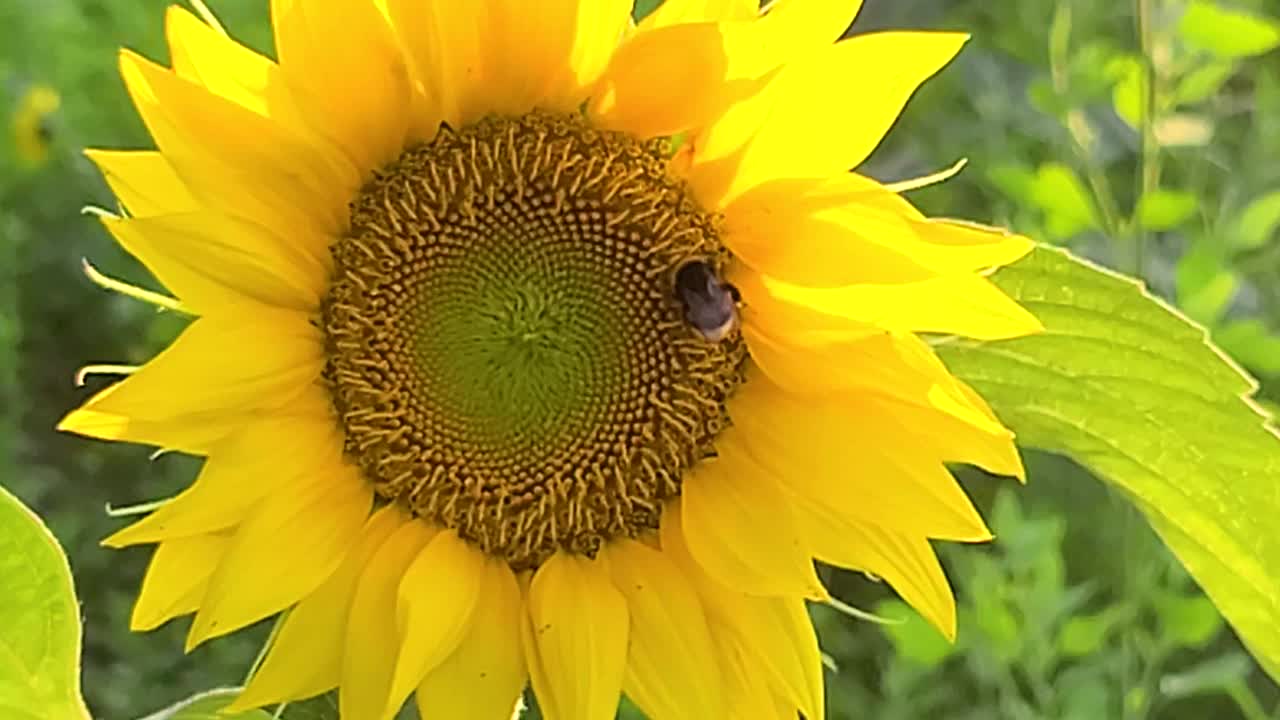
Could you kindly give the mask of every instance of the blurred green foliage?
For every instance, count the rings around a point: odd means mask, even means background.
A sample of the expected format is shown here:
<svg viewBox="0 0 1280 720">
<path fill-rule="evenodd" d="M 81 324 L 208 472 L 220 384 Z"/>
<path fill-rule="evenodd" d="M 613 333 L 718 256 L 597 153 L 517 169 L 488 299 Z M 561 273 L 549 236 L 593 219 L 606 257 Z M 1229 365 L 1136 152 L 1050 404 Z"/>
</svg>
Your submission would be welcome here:
<svg viewBox="0 0 1280 720">
<path fill-rule="evenodd" d="M 912 196 L 927 213 L 1000 223 L 1143 277 L 1155 290 L 1211 329 L 1215 340 L 1262 380 L 1262 399 L 1280 400 L 1280 9 L 1270 0 L 1021 0 L 867 0 L 856 31 L 890 28 L 958 29 L 975 35 L 960 59 L 918 93 L 897 128 L 862 171 L 886 181 L 924 175 L 967 156 L 970 168 L 956 178 Z M 81 257 L 114 276 L 153 287 L 144 271 L 114 246 L 82 206 L 114 203 L 80 150 L 84 147 L 146 147 L 150 144 L 117 78 L 114 57 L 119 45 L 165 60 L 162 0 L 10 0 L 0 5 L 0 106 L 6 133 L 0 145 L 0 482 L 40 512 L 69 553 L 85 619 L 84 686 L 95 717 L 137 717 L 212 687 L 240 682 L 267 630 L 261 626 L 180 655 L 185 620 L 141 636 L 127 632 L 129 611 L 149 550 L 106 551 L 97 541 L 123 522 L 107 515 L 105 506 L 168 496 L 191 480 L 195 461 L 57 435 L 51 428 L 86 393 L 71 383 L 76 369 L 89 362 L 142 362 L 176 332 L 180 321 L 97 289 L 81 274 Z M 823 646 L 838 669 L 828 675 L 831 718 L 1179 718 L 1279 718 L 1280 693 L 1129 506 L 1066 460 L 1033 454 L 1026 489 L 966 471 L 966 484 L 992 519 L 998 538 L 990 547 L 948 546 L 941 549 L 960 599 L 960 640 L 951 647 L 872 580 L 846 573 L 829 577 L 837 595 L 903 623 L 881 627 L 816 610 Z M 256 49 L 270 51 L 265 0 L 212 0 L 210 4 L 237 38 Z M 44 86 L 62 97 L 56 109 L 31 99 Z M 46 144 L 42 158 L 29 153 L 32 143 Z"/>
</svg>

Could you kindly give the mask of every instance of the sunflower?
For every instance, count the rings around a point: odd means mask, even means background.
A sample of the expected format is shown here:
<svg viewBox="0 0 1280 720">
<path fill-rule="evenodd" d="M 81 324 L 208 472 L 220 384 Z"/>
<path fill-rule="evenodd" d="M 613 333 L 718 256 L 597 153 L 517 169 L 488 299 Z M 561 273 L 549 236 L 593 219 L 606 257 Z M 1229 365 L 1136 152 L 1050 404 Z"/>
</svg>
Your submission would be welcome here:
<svg viewBox="0 0 1280 720">
<path fill-rule="evenodd" d="M 31 167 L 41 166 L 47 159 L 51 140 L 50 116 L 60 108 L 60 96 L 54 89 L 46 85 L 34 85 L 23 94 L 11 119 L 11 126 L 13 141 L 19 160 L 25 165 Z"/>
<path fill-rule="evenodd" d="M 337 689 L 343 719 L 390 718 L 413 693 L 424 718 L 507 718 L 527 683 L 548 718 L 611 718 L 623 692 L 652 718 L 823 718 L 823 668 L 806 601 L 833 602 L 816 574 L 814 560 L 879 576 L 948 636 L 955 635 L 954 601 L 929 541 L 987 541 L 991 534 L 943 463 L 970 462 L 998 474 L 1022 476 L 1011 434 L 974 392 L 947 372 L 920 333 L 1003 339 L 1036 331 L 1038 322 L 982 276 L 1028 252 L 1030 241 L 978 225 L 926 218 L 899 194 L 930 179 L 887 186 L 853 171 L 877 145 L 913 91 L 960 51 L 964 34 L 889 31 L 841 40 L 860 3 L 811 0 L 669 0 L 637 24 L 629 1 L 272 0 L 276 61 L 231 41 L 212 18 L 172 8 L 166 18 L 172 69 L 123 52 L 121 73 L 159 151 L 90 151 L 123 205 L 102 223 L 173 295 L 108 284 L 194 318 L 169 347 L 68 415 L 60 429 L 204 456 L 195 484 L 104 542 L 111 547 L 158 543 L 131 619 L 139 631 L 194 612 L 187 648 L 287 610 L 236 708 L 283 702 Z"/>
</svg>

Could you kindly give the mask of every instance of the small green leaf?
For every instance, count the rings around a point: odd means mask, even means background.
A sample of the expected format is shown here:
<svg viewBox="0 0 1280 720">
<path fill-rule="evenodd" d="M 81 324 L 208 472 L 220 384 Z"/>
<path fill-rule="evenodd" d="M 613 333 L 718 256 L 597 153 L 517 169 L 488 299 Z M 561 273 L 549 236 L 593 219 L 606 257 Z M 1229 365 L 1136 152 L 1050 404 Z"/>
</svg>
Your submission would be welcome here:
<svg viewBox="0 0 1280 720">
<path fill-rule="evenodd" d="M 633 8 L 632 17 L 638 22 L 651 13 L 662 3 L 662 0 L 636 0 Z"/>
<path fill-rule="evenodd" d="M 231 703 L 240 694 L 240 688 L 221 688 L 204 692 L 182 701 L 151 715 L 147 716 L 141 720 L 271 720 L 272 715 L 264 710 L 256 709 L 234 714 L 223 713 L 222 709 Z"/>
<path fill-rule="evenodd" d="M 1177 82 L 1173 95 L 1175 105 L 1180 105 L 1197 103 L 1215 95 L 1223 85 L 1236 71 L 1236 63 L 1229 61 L 1218 60 L 1205 63 L 1189 72 Z"/>
<path fill-rule="evenodd" d="M 79 690 L 79 664 L 81 641 L 80 617 L 68 562 L 60 546 L 39 517 L 5 489 L 0 486 L 0 580 L 4 593 L 0 605 L 0 716 L 8 720 L 60 720 L 87 719 L 89 715 Z"/>
<path fill-rule="evenodd" d="M 1170 593 L 1156 595 L 1153 604 L 1162 629 L 1162 636 L 1182 647 L 1200 648 L 1216 637 L 1223 624 L 1220 614 L 1208 599 L 1199 595 L 1182 595 Z"/>
<path fill-rule="evenodd" d="M 1065 239 L 1084 231 L 1098 227 L 1097 215 L 1092 201 L 1083 183 L 1071 168 L 1061 163 L 1051 162 L 1043 165 L 1038 169 L 1030 193 L 1032 201 L 1046 213 L 1046 228 L 1055 237 Z"/>
<path fill-rule="evenodd" d="M 1193 0 L 1187 8 L 1179 25 L 1179 33 L 1187 44 L 1202 49 L 1222 58 L 1240 58 L 1265 53 L 1280 45 L 1280 23 L 1273 19 L 1241 10 L 1225 8 L 1207 0 Z"/>
<path fill-rule="evenodd" d="M 1020 203 L 1032 203 L 1031 197 L 1036 181 L 1036 174 L 1028 167 L 1022 165 L 1008 164 L 996 164 L 988 167 L 985 173 L 987 180 L 997 187 L 1003 194 Z"/>
<path fill-rule="evenodd" d="M 1280 334 L 1273 333 L 1258 319 L 1246 319 L 1231 322 L 1216 328 L 1213 334 L 1214 340 L 1232 357 L 1256 372 L 1266 375 L 1280 375 Z"/>
<path fill-rule="evenodd" d="M 1073 617 L 1064 624 L 1058 633 L 1057 645 L 1061 653 L 1069 657 L 1078 657 L 1092 654 L 1100 650 L 1114 624 L 1114 614 L 1104 612 L 1092 615 L 1081 615 Z"/>
<path fill-rule="evenodd" d="M 1131 127 L 1139 127 L 1142 121 L 1145 75 L 1142 63 L 1137 57 L 1128 56 L 1114 60 L 1112 71 L 1118 78 L 1112 93 L 1112 100 L 1115 111 Z"/>
<path fill-rule="evenodd" d="M 1213 325 L 1222 317 L 1240 285 L 1240 278 L 1227 266 L 1224 247 L 1212 238 L 1202 237 L 1193 242 L 1189 249 L 1179 258 L 1176 270 L 1176 293 L 1179 306 L 1193 319 L 1207 325 Z"/>
<path fill-rule="evenodd" d="M 948 367 L 982 394 L 1023 445 L 1068 455 L 1129 496 L 1274 678 L 1280 678 L 1280 534 L 1275 531 L 1280 509 L 1280 438 L 1251 398 L 1257 384 L 1207 341 L 1205 331 L 1147 292 L 1137 282 L 1078 259 L 1061 250 L 1041 247 L 1028 257 L 995 273 L 993 281 L 1042 320 L 1046 332 L 1029 337 L 986 343 L 958 340 L 941 341 L 938 350 Z"/>
<path fill-rule="evenodd" d="M 1166 230 L 1179 226 L 1194 216 L 1198 206 L 1197 196 L 1190 192 L 1159 189 L 1141 196 L 1137 206 L 1137 216 L 1143 228 L 1158 231 Z"/>
<path fill-rule="evenodd" d="M 1275 190 L 1257 197 L 1246 206 L 1233 226 L 1227 238 L 1232 247 L 1238 249 L 1254 249 L 1266 244 L 1280 227 L 1280 190 Z"/>
<path fill-rule="evenodd" d="M 883 625 L 884 630 L 892 642 L 898 654 L 907 660 L 926 667 L 933 667 L 940 663 L 954 651 L 954 646 L 929 623 L 903 602 L 896 600 L 884 600 L 876 605 L 875 614 L 883 617 L 896 619 L 901 618 L 903 621 Z"/>
</svg>

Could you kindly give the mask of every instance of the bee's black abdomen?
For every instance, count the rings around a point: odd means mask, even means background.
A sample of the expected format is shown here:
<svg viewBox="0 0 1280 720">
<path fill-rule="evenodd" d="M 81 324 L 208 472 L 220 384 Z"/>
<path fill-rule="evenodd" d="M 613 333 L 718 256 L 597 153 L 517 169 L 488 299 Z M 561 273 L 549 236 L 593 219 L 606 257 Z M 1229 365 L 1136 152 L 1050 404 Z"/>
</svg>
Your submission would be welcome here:
<svg viewBox="0 0 1280 720">
<path fill-rule="evenodd" d="M 692 261 L 680 267 L 675 277 L 675 293 L 684 305 L 686 320 L 708 340 L 717 341 L 724 339 L 736 327 L 737 311 L 736 305 L 740 298 L 737 288 L 720 280 L 710 265 L 702 261 Z"/>
</svg>

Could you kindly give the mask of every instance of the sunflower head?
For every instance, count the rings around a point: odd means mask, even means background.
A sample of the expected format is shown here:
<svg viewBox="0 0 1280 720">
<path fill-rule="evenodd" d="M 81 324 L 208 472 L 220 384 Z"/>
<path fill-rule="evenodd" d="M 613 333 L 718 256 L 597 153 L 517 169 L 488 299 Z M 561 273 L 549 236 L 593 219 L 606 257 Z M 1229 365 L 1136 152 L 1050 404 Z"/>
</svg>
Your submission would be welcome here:
<svg viewBox="0 0 1280 720">
<path fill-rule="evenodd" d="M 1028 252 L 1029 241 L 981 226 L 926 218 L 892 186 L 852 172 L 876 146 L 913 90 L 952 58 L 966 38 L 948 33 L 879 33 L 842 39 L 860 3 L 778 0 L 762 12 L 753 0 L 669 0 L 637 24 L 626 1 L 273 0 L 276 59 L 255 54 L 182 9 L 169 12 L 170 69 L 124 52 L 121 72 L 159 150 L 91 153 L 125 208 L 102 222 L 174 295 L 102 282 L 193 318 L 178 340 L 140 368 L 96 367 L 129 375 L 74 410 L 60 427 L 94 437 L 150 444 L 206 458 L 196 483 L 106 544 L 158 543 L 132 618 L 139 630 L 194 611 L 189 646 L 291 608 L 236 708 L 286 701 L 338 688 L 343 718 L 390 718 L 412 692 L 424 717 L 505 718 L 528 682 L 548 717 L 610 718 L 623 691 L 652 717 L 823 717 L 821 661 L 804 602 L 829 600 L 813 561 L 874 573 L 946 633 L 954 635 L 955 605 L 929 542 L 991 537 L 944 463 L 966 462 L 1020 477 L 1012 436 L 973 391 L 948 373 L 921 335 L 938 333 L 997 339 L 1035 331 L 1039 324 L 982 276 Z"/>
<path fill-rule="evenodd" d="M 713 215 L 700 208 L 681 182 L 667 172 L 667 143 L 594 128 L 581 116 L 534 112 L 515 118 L 490 116 L 457 131 L 443 129 L 431 141 L 408 149 L 363 187 L 352 205 L 350 230 L 332 249 L 335 270 L 320 307 L 326 348 L 324 379 L 345 432 L 346 453 L 385 499 L 398 502 L 521 570 L 534 568 L 560 548 L 593 557 L 605 541 L 657 531 L 663 503 L 678 496 L 682 477 L 697 461 L 714 454 L 713 439 L 728 421 L 724 403 L 740 380 L 747 349 L 740 337 L 709 344 L 686 322 L 674 279 L 682 268 L 708 260 L 720 266 L 728 260 Z"/>
<path fill-rule="evenodd" d="M 52 138 L 50 119 L 60 106 L 60 95 L 51 87 L 44 85 L 33 85 L 21 97 L 12 117 L 12 133 L 13 141 L 19 160 L 24 164 L 32 167 L 42 165 L 47 159 Z"/>
</svg>

